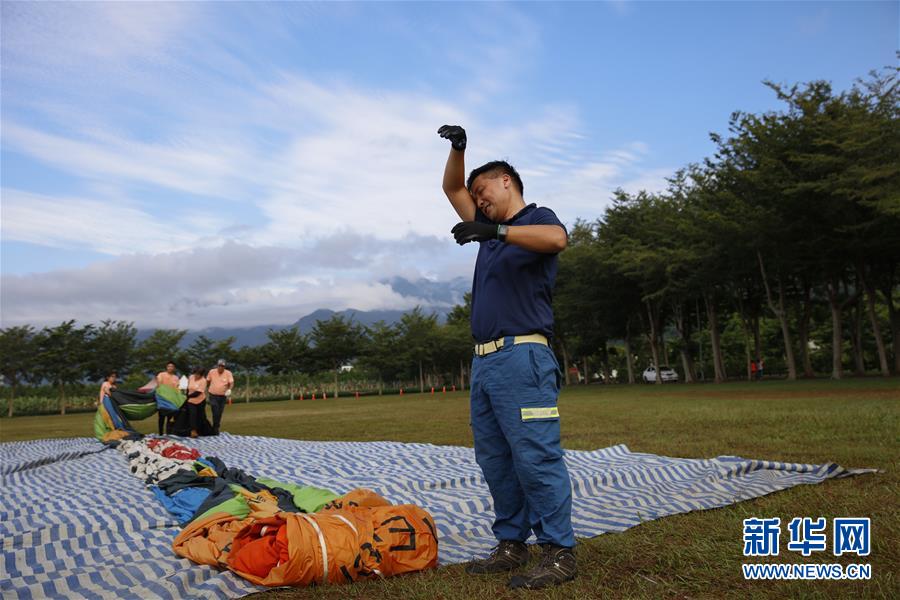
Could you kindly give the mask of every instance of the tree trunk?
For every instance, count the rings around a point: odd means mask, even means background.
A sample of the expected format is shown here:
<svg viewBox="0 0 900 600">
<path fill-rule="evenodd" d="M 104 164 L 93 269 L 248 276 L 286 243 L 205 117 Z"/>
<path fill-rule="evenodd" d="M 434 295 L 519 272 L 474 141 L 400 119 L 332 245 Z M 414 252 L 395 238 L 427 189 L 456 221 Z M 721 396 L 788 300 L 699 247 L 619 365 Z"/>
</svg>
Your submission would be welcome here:
<svg viewBox="0 0 900 600">
<path fill-rule="evenodd" d="M 560 345 L 563 357 L 564 369 L 564 382 L 566 386 L 570 386 L 569 362 L 569 358 L 566 346 L 561 340 Z"/>
<path fill-rule="evenodd" d="M 773 298 L 766 273 L 761 252 L 757 250 L 757 256 L 769 306 L 780 322 L 785 350 L 785 354 L 788 370 L 788 380 L 797 380 L 797 373 L 796 362 L 791 340 L 787 315 L 784 305 L 784 289 L 782 278 L 778 276 L 778 303 L 776 304 Z"/>
<path fill-rule="evenodd" d="M 628 384 L 635 384 L 633 358 L 633 353 L 631 345 L 630 332 L 630 323 L 626 323 L 625 347 L 628 378 Z"/>
<path fill-rule="evenodd" d="M 693 367 L 691 358 L 688 350 L 682 347 L 680 350 L 681 357 L 683 370 L 685 375 L 685 383 L 694 383 L 695 381 L 693 373 Z"/>
<path fill-rule="evenodd" d="M 589 359 L 586 355 L 583 360 L 584 360 L 584 383 L 585 385 L 589 384 Z"/>
<path fill-rule="evenodd" d="M 15 381 L 11 381 L 10 390 L 10 394 L 8 400 L 8 417 L 13 417 L 14 413 L 14 401 L 15 397 L 16 385 Z"/>
<path fill-rule="evenodd" d="M 421 358 L 418 362 L 419 370 L 420 393 L 424 393 L 425 386 L 424 381 L 423 366 Z"/>
<path fill-rule="evenodd" d="M 872 330 L 872 334 L 875 340 L 878 354 L 880 371 L 882 376 L 886 377 L 890 375 L 890 370 L 888 364 L 887 353 L 875 310 L 875 290 L 865 275 L 865 265 L 861 264 L 857 264 L 857 273 L 861 284 L 865 291 L 866 303 Z"/>
<path fill-rule="evenodd" d="M 339 398 L 339 383 L 338 381 L 340 369 L 340 365 L 334 370 L 334 398 Z"/>
<path fill-rule="evenodd" d="M 690 342 L 691 326 L 689 317 L 685 317 L 684 305 L 680 304 L 673 307 L 676 328 L 682 340 L 680 351 L 686 384 L 695 382 L 695 378 L 693 361 L 690 350 Z"/>
<path fill-rule="evenodd" d="M 754 348 L 753 356 L 755 360 L 759 361 L 762 355 L 760 325 L 760 317 L 758 313 L 751 317 L 751 325 L 753 334 Z"/>
<path fill-rule="evenodd" d="M 645 303 L 647 309 L 647 313 L 649 321 L 649 329 L 648 338 L 651 348 L 651 352 L 656 373 L 655 384 L 662 385 L 662 379 L 660 373 L 659 351 L 657 343 L 658 337 L 656 316 L 652 307 L 651 303 L 648 299 Z"/>
<path fill-rule="evenodd" d="M 862 327 L 863 318 L 862 315 L 862 308 L 858 299 L 852 310 L 853 326 L 851 333 L 851 345 L 854 364 L 854 374 L 858 376 L 865 376 L 865 365 L 863 344 Z"/>
<path fill-rule="evenodd" d="M 603 356 L 604 356 L 603 366 L 604 372 L 604 383 L 608 385 L 612 383 L 611 380 L 611 376 L 609 360 L 609 353 L 608 342 L 604 340 Z"/>
<path fill-rule="evenodd" d="M 747 380 L 752 382 L 753 376 L 753 370 L 750 363 L 754 360 L 751 356 L 751 338 L 752 336 L 751 327 L 742 296 L 742 292 L 739 287 L 736 291 L 736 295 L 738 310 L 744 333 L 745 364 Z"/>
<path fill-rule="evenodd" d="M 669 354 L 668 351 L 665 339 L 665 334 L 663 328 L 661 328 L 660 335 L 660 346 L 662 350 L 663 358 L 666 367 L 670 368 Z"/>
<path fill-rule="evenodd" d="M 250 401 L 250 376 L 249 371 L 246 375 L 246 384 L 245 399 L 245 403 L 249 403 Z"/>
<path fill-rule="evenodd" d="M 805 378 L 813 378 L 814 374 L 809 353 L 809 326 L 812 310 L 811 285 L 804 281 L 804 288 L 803 309 L 800 321 L 798 334 L 802 364 Z"/>
<path fill-rule="evenodd" d="M 461 391 L 465 389 L 465 367 L 464 362 L 461 358 L 460 363 L 460 389 Z"/>
<path fill-rule="evenodd" d="M 703 358 L 703 342 L 702 335 L 698 337 L 698 356 L 699 366 L 698 379 L 702 381 L 705 379 L 705 370 Z M 697 318 L 697 331 L 702 333 L 701 314 L 699 302 L 699 297 L 695 301 L 695 311 Z"/>
<path fill-rule="evenodd" d="M 829 279 L 827 286 L 832 323 L 832 379 L 842 379 L 843 373 L 843 365 L 842 363 L 843 349 L 842 312 L 844 305 L 838 300 L 838 287 L 836 279 L 833 274 Z"/>
<path fill-rule="evenodd" d="M 66 412 L 66 402 L 65 389 L 64 384 L 60 382 L 59 387 L 60 394 L 59 398 L 60 414 L 65 416 Z"/>
<path fill-rule="evenodd" d="M 717 308 L 714 299 L 711 294 L 705 292 L 704 297 L 708 318 L 713 356 L 713 362 L 715 374 L 715 383 L 723 383 L 727 378 L 722 355 L 719 329 L 718 324 Z"/>
<path fill-rule="evenodd" d="M 894 374 L 900 375 L 900 311 L 895 306 L 893 300 L 893 286 L 891 277 L 880 291 L 884 297 L 888 311 L 892 334 L 892 349 L 894 361 Z"/>
</svg>

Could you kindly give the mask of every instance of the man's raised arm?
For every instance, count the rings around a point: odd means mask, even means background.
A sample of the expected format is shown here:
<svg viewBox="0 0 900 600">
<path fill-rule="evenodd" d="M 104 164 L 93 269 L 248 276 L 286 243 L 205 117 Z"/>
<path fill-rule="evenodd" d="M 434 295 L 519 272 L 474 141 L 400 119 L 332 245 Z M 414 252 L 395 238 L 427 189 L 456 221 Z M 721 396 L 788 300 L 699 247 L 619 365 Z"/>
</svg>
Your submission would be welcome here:
<svg viewBox="0 0 900 600">
<path fill-rule="evenodd" d="M 442 187 L 452 206 L 463 221 L 474 221 L 476 210 L 475 203 L 465 185 L 465 174 L 464 153 L 467 141 L 465 131 L 462 127 L 455 125 L 445 125 L 438 129 L 438 133 L 441 137 L 451 141 L 451 148 L 445 168 Z"/>
</svg>

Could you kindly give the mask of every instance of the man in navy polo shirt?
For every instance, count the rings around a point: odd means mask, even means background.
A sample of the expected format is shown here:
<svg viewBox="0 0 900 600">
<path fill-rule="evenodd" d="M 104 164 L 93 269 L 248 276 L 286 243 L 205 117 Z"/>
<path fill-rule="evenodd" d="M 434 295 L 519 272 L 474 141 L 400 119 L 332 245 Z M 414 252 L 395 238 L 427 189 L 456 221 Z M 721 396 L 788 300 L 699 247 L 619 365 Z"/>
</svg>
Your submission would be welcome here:
<svg viewBox="0 0 900 600">
<path fill-rule="evenodd" d="M 543 551 L 539 565 L 509 580 L 510 588 L 538 589 L 562 583 L 576 577 L 575 540 L 571 524 L 571 484 L 563 458 L 557 402 L 560 383 L 559 367 L 548 341 L 553 331 L 552 294 L 557 268 L 557 254 L 567 246 L 567 232 L 552 210 L 524 202 L 522 178 L 507 162 L 494 161 L 477 168 L 465 179 L 464 153 L 467 140 L 463 127 L 444 125 L 437 133 L 452 143 L 443 178 L 443 189 L 461 220 L 451 231 L 458 243 L 479 242 L 472 292 L 472 331 L 476 344 L 472 367 L 470 408 L 476 458 L 490 489 L 495 509 L 494 534 L 499 542 L 488 557 L 470 562 L 466 569 L 469 574 L 508 572 L 528 564 L 529 552 L 525 542 L 533 531 Z"/>
</svg>

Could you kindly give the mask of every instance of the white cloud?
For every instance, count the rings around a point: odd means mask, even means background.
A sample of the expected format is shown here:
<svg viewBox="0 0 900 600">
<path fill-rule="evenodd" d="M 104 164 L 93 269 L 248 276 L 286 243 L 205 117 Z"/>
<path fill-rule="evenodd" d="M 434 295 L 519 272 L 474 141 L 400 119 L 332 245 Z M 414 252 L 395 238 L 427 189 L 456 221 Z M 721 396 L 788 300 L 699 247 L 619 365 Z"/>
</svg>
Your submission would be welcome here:
<svg viewBox="0 0 900 600">
<path fill-rule="evenodd" d="M 91 323 L 106 318 L 134 321 L 141 327 L 173 327 L 244 326 L 289 323 L 318 308 L 401 309 L 424 303 L 421 299 L 400 295 L 382 280 L 396 275 L 415 279 L 433 275 L 421 265 L 437 265 L 443 280 L 471 273 L 473 254 L 455 250 L 455 243 L 417 235 L 400 242 L 349 233 L 325 238 L 304 248 L 254 247 L 230 242 L 222 246 L 151 254 L 131 254 L 80 268 L 22 275 L 3 275 L 0 287 L 3 327 L 25 323 L 44 326 L 72 318 Z"/>
<path fill-rule="evenodd" d="M 192 139 L 178 138 L 155 143 L 148 143 L 120 135 L 95 131 L 88 137 L 47 133 L 6 120 L 3 129 L 3 142 L 6 147 L 50 165 L 70 174 L 99 181 L 148 184 L 180 192 L 214 196 L 221 198 L 234 198 L 235 179 L 239 181 L 244 170 L 238 167 L 253 162 L 247 156 L 214 139 Z"/>
<path fill-rule="evenodd" d="M 663 168 L 644 171 L 632 178 L 622 183 L 621 186 L 625 191 L 634 194 L 641 190 L 654 193 L 664 192 L 667 189 L 668 183 L 667 179 L 674 175 L 676 168 Z"/>
<path fill-rule="evenodd" d="M 561 103 L 537 107 L 529 117 L 490 117 L 490 100 L 511 87 L 541 43 L 538 25 L 508 6 L 487 8 L 492 19 L 475 18 L 485 41 L 460 52 L 455 68 L 469 70 L 461 96 L 449 96 L 429 87 L 385 89 L 320 75 L 256 70 L 246 59 L 240 39 L 225 45 L 225 33 L 206 26 L 211 14 L 194 4 L 4 4 L 4 83 L 13 101 L 4 105 L 2 146 L 53 173 L 66 173 L 67 193 L 3 188 L 3 239 L 70 249 L 87 249 L 119 257 L 83 269 L 3 277 L 4 322 L 48 323 L 67 318 L 122 318 L 148 325 L 189 326 L 291 322 L 308 307 L 402 308 L 408 301 L 377 281 L 395 275 L 443 280 L 470 275 L 475 252 L 454 245 L 448 232 L 457 219 L 439 187 L 449 144 L 435 134 L 442 123 L 462 123 L 469 132 L 468 168 L 499 158 L 509 159 L 525 177 L 526 199 L 553 207 L 564 220 L 599 217 L 615 187 L 658 183 L 659 173 L 641 166 L 652 150 L 639 140 L 614 148 L 588 136 L 576 105 Z M 502 36 L 488 22 L 494 18 L 504 23 Z M 33 85 L 57 94 L 35 94 Z"/>
<path fill-rule="evenodd" d="M 27 64 L 51 72 L 55 69 L 81 65 L 86 60 L 107 61 L 123 64 L 137 56 L 147 57 L 162 56 L 170 52 L 169 46 L 182 28 L 189 24 L 194 9 L 188 3 L 163 3 L 145 4 L 108 2 L 86 3 L 30 3 L 4 2 L 2 11 L 4 22 L 4 47 L 13 59 L 28 57 Z"/>
<path fill-rule="evenodd" d="M 168 220 L 157 219 L 124 198 L 110 197 L 85 198 L 40 195 L 5 187 L 2 191 L 2 236 L 5 241 L 16 241 L 61 248 L 85 248 L 97 252 L 115 255 L 137 252 L 159 253 L 193 247 L 212 237 L 224 224 L 216 215 L 205 215 L 201 218 L 189 214 L 187 224 L 183 219 L 185 215 L 174 215 Z"/>
</svg>

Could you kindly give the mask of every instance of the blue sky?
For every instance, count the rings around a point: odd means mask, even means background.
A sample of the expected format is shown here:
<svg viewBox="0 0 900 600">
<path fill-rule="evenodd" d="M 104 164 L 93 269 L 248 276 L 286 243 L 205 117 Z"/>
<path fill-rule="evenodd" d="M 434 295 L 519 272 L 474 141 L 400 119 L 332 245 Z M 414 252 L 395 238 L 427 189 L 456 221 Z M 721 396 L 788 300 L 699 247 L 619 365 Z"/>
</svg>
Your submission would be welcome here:
<svg viewBox="0 0 900 600">
<path fill-rule="evenodd" d="M 897 62 L 898 2 L 318 3 L 2 3 L 2 324 L 45 325 L 73 317 L 85 322 L 117 317 L 145 326 L 198 327 L 289 323 L 316 308 L 409 308 L 422 300 L 398 294 L 389 283 L 391 277 L 445 281 L 471 275 L 475 248 L 455 246 L 448 232 L 456 220 L 439 187 L 447 146 L 434 132 L 443 123 L 461 123 L 469 133 L 468 167 L 501 156 L 520 168 L 528 200 L 552 207 L 565 222 L 600 217 L 614 188 L 659 190 L 674 170 L 712 153 L 709 131 L 725 131 L 732 110 L 761 111 L 779 107 L 762 79 L 791 83 L 826 78 L 841 90 L 871 70 Z"/>
</svg>

